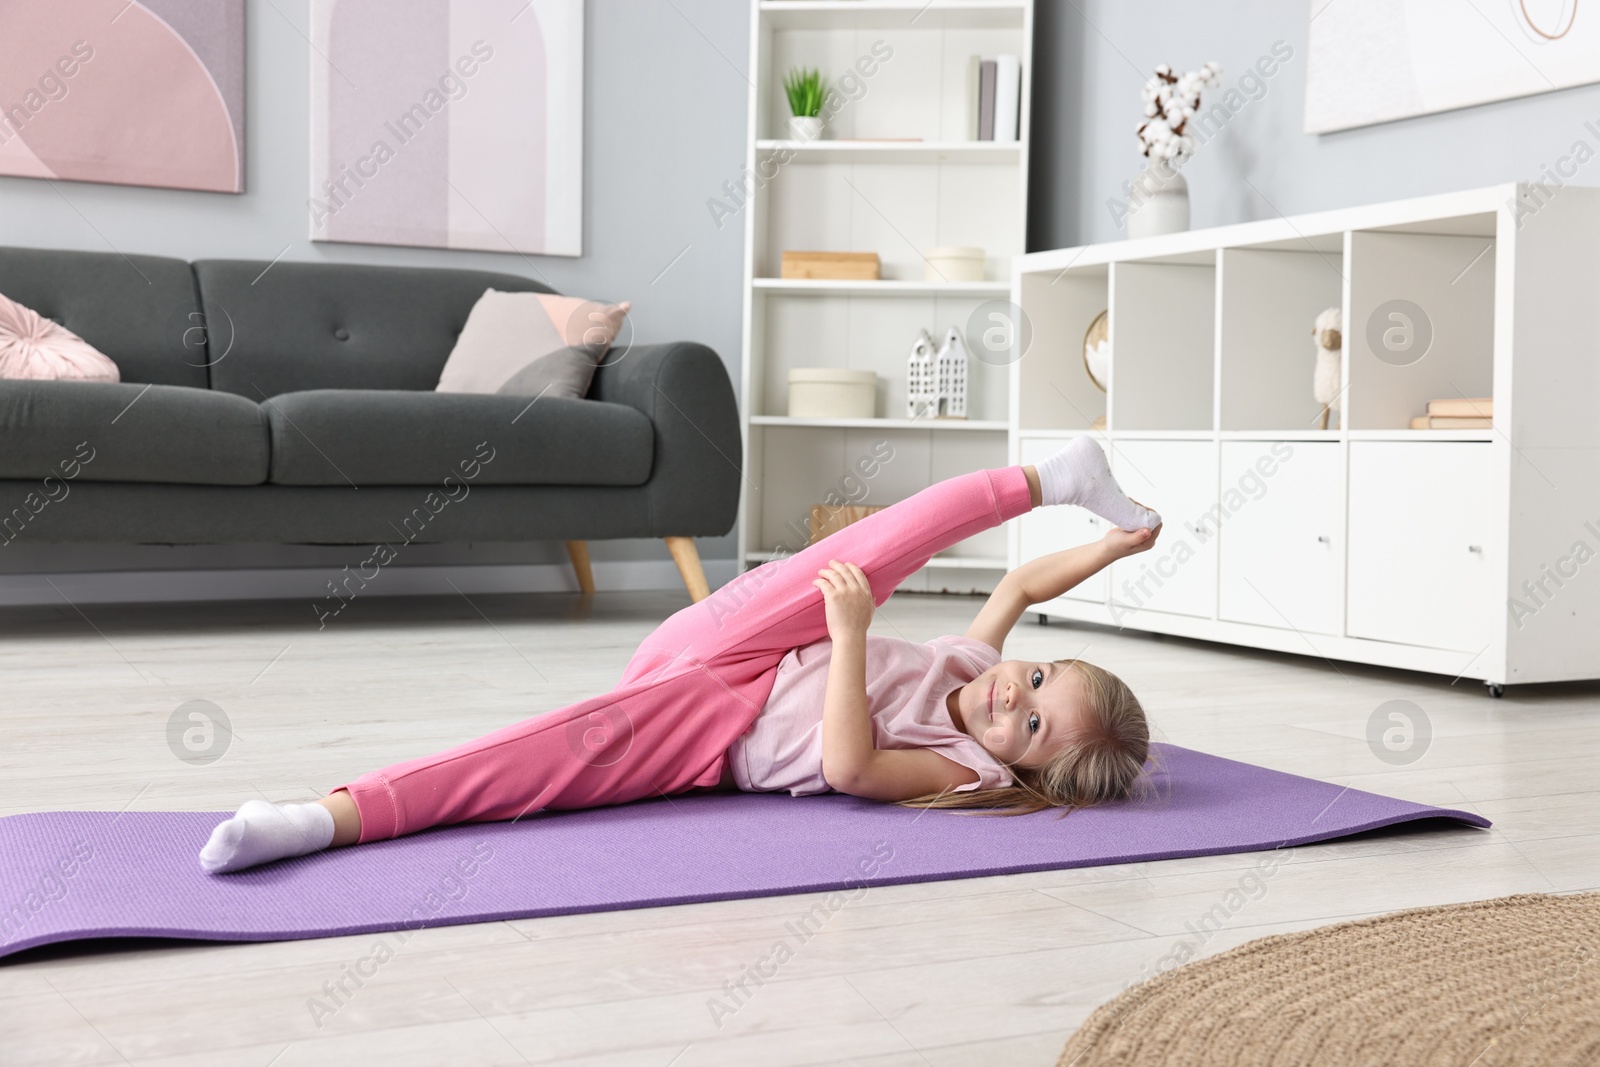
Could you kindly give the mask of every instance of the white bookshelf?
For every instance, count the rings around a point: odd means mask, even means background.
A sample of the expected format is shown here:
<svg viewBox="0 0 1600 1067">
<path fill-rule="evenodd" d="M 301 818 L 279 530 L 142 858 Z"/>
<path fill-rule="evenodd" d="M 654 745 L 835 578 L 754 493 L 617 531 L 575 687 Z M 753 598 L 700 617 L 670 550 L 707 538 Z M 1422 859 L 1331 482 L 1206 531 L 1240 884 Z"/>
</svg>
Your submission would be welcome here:
<svg viewBox="0 0 1600 1067">
<path fill-rule="evenodd" d="M 943 142 L 851 141 L 829 142 L 825 140 L 802 142 L 778 140 L 763 140 L 757 143 L 758 158 L 785 152 L 794 154 L 793 164 L 903 164 L 932 163 L 959 165 L 1004 165 L 1017 163 L 1022 155 L 1017 142 Z"/>
<path fill-rule="evenodd" d="M 745 204 L 745 291 L 741 407 L 747 473 L 739 533 L 741 561 L 749 567 L 804 547 L 811 505 L 830 501 L 880 505 L 902 500 L 939 480 L 981 467 L 1005 465 L 1013 421 L 1008 368 L 971 359 L 967 419 L 905 419 L 905 363 L 919 326 L 938 337 L 952 324 L 965 332 L 969 319 L 987 301 L 1011 299 L 1011 261 L 1025 249 L 1033 0 L 753 0 L 747 164 L 751 175 L 769 174 Z M 814 142 L 790 140 L 783 74 L 795 66 L 818 67 L 833 85 L 880 41 L 893 50 Z M 872 370 L 880 377 L 875 419 L 796 419 L 787 417 L 787 374 L 791 368 L 818 366 Z M 1021 139 L 1012 143 L 969 140 L 969 58 L 1014 53 L 1022 62 Z M 961 543 L 909 579 L 903 589 L 985 592 L 1005 572 L 1007 535 L 999 529 Z M 778 277 L 783 250 L 877 251 L 883 266 L 879 282 L 791 280 Z M 985 279 L 977 282 L 925 281 L 923 252 L 950 244 L 985 248 Z M 860 474 L 863 459 L 874 467 L 870 478 Z M 872 462 L 887 449 L 892 459 Z"/>
<path fill-rule="evenodd" d="M 1033 346 L 1011 366 L 1010 463 L 1032 463 L 1077 434 L 1096 433 L 1128 492 L 1164 513 L 1162 541 L 1039 610 L 1049 616 L 1484 681 L 1496 695 L 1504 684 L 1600 678 L 1600 560 L 1577 561 L 1576 545 L 1600 553 L 1600 424 L 1591 410 L 1600 385 L 1600 189 L 1506 186 L 1018 257 L 1013 298 L 1032 320 Z M 1344 312 L 1343 418 L 1321 431 L 1311 390 L 1314 316 L 1332 305 Z M 1009 564 L 1099 537 L 1105 528 L 1076 508 L 1030 512 L 1010 530 Z M 1378 353 L 1368 329 L 1395 299 L 1421 307 L 1433 334 L 1425 355 Z M 1409 430 L 1430 398 L 1493 396 L 1491 430 Z M 1082 368 L 1082 341 L 1093 316 L 1108 308 L 1114 361 L 1107 394 L 1096 390 Z"/>
<path fill-rule="evenodd" d="M 903 430 L 922 432 L 961 432 L 1004 433 L 1010 428 L 1004 420 L 985 420 L 930 418 L 916 419 L 872 418 L 803 418 L 783 416 L 754 416 L 750 418 L 751 425 L 802 427 L 822 429 L 870 429 Z"/>
<path fill-rule="evenodd" d="M 1009 297 L 1010 281 L 988 281 L 965 283 L 903 280 L 854 281 L 769 278 L 755 278 L 752 283 L 759 292 L 792 295 L 898 297 Z"/>
<path fill-rule="evenodd" d="M 844 28 L 898 29 L 971 29 L 1022 28 L 1031 12 L 1030 6 L 1015 0 L 759 0 L 757 10 L 768 29 L 774 31 L 811 30 L 835 31 Z"/>
</svg>

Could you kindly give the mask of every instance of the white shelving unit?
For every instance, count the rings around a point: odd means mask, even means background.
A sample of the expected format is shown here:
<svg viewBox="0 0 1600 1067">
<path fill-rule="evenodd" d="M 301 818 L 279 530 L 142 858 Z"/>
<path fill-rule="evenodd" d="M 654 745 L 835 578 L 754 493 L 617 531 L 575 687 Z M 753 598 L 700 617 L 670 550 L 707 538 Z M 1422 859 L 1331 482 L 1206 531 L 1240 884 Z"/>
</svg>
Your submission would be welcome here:
<svg viewBox="0 0 1600 1067">
<path fill-rule="evenodd" d="M 833 30 L 851 26 L 875 29 L 972 29 L 1015 28 L 1023 26 L 1026 5 L 1015 0 L 760 0 L 757 6 L 768 27 L 773 30 Z"/>
<path fill-rule="evenodd" d="M 1017 262 L 1013 298 L 1032 320 L 1032 347 L 1011 365 L 1010 463 L 1033 463 L 1076 434 L 1095 432 L 1107 446 L 1120 483 L 1166 519 L 1160 543 L 1039 609 L 1050 616 L 1482 680 L 1497 694 L 1504 684 L 1600 678 L 1600 421 L 1592 412 L 1600 380 L 1600 189 L 1506 186 L 1124 242 L 1023 255 Z M 1326 306 L 1344 309 L 1343 419 L 1324 432 L 1312 394 L 1313 320 Z M 1105 528 L 1077 508 L 1039 509 L 1013 525 L 1010 564 L 1100 537 Z M 1493 396 L 1491 430 L 1409 430 L 1430 399 Z M 1097 391 L 1082 368 L 1082 342 L 1092 318 L 1108 308 L 1114 362 L 1107 394 Z"/>
<path fill-rule="evenodd" d="M 741 406 L 747 473 L 741 515 L 740 554 L 749 566 L 804 548 L 811 506 L 818 503 L 890 504 L 960 472 L 1005 464 L 1013 417 L 1007 368 L 971 359 L 967 419 L 905 419 L 905 363 L 919 327 L 939 337 L 952 324 L 963 330 L 984 302 L 1011 298 L 1011 261 L 1025 249 L 1033 0 L 753 0 L 747 165 L 755 188 L 745 206 L 746 266 Z M 788 369 L 815 366 L 873 370 L 879 377 L 876 419 L 797 419 L 786 417 Z M 1014 53 L 1022 62 L 1021 139 L 1012 143 L 968 140 L 968 59 Z M 902 588 L 930 591 L 987 591 L 1006 569 L 1006 533 L 998 530 L 963 542 L 911 577 Z M 849 72 L 854 86 L 821 140 L 790 141 L 782 76 L 796 66 L 817 67 L 836 89 Z M 792 281 L 777 277 L 784 249 L 878 252 L 883 281 Z M 940 245 L 983 246 L 987 254 L 985 281 L 926 282 L 923 252 Z"/>
<path fill-rule="evenodd" d="M 921 297 L 953 296 L 962 297 L 1007 297 L 1010 292 L 1010 281 L 956 282 L 935 282 L 904 280 L 857 281 L 766 278 L 755 278 L 752 285 L 760 292 L 794 295 L 894 297 L 898 296 Z"/>
<path fill-rule="evenodd" d="M 910 430 L 921 433 L 944 432 L 963 432 L 1004 433 L 1010 428 L 1004 420 L 986 421 L 963 419 L 918 419 L 868 418 L 854 419 L 846 418 L 818 419 L 781 416 L 755 416 L 750 419 L 750 425 L 804 427 L 827 429 L 877 429 Z"/>
</svg>

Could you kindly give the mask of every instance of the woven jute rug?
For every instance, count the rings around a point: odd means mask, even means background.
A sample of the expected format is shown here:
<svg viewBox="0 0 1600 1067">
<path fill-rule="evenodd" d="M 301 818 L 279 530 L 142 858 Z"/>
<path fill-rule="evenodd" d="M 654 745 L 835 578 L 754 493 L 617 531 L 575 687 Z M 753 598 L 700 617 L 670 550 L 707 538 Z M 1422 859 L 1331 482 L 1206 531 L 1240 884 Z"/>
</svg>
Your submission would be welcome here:
<svg viewBox="0 0 1600 1067">
<path fill-rule="evenodd" d="M 1419 909 L 1257 940 L 1166 972 L 1124 992 L 1095 1011 L 1067 1044 L 1057 1067 L 1160 1064 L 1199 1067 L 1414 1065 L 1461 1067 L 1600 1065 L 1600 893 L 1567 896 L 1523 895 L 1467 904 Z"/>
</svg>

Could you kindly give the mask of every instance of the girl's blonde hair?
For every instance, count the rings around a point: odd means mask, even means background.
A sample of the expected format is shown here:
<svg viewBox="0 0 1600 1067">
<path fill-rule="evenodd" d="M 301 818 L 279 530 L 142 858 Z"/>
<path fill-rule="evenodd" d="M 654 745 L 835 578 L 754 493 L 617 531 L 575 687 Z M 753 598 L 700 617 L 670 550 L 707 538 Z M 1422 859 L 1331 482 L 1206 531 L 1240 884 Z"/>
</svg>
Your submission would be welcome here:
<svg viewBox="0 0 1600 1067">
<path fill-rule="evenodd" d="M 1069 810 L 1128 797 L 1140 777 L 1149 754 L 1149 729 L 1141 703 L 1122 679 L 1101 667 L 1078 659 L 1056 659 L 1079 675 L 1086 698 L 1085 715 L 1078 736 L 1068 742 L 1054 759 L 1041 768 L 1010 767 L 1015 784 L 1007 787 L 952 793 L 947 791 L 897 802 L 912 807 L 989 809 L 976 814 L 1019 815 L 1060 807 L 1064 816 Z"/>
</svg>

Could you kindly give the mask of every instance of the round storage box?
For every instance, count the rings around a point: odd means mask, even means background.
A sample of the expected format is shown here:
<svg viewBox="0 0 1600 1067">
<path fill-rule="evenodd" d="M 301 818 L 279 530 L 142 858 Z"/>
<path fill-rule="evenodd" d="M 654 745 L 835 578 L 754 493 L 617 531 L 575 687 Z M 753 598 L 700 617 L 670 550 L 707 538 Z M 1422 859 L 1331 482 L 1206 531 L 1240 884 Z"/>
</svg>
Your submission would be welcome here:
<svg viewBox="0 0 1600 1067">
<path fill-rule="evenodd" d="M 787 416 L 795 418 L 871 418 L 875 416 L 877 376 L 874 372 L 833 368 L 793 368 L 788 373 L 789 395 Z"/>
<path fill-rule="evenodd" d="M 954 246 L 942 246 L 927 250 L 925 254 L 925 281 L 936 282 L 978 282 L 984 280 L 985 268 L 985 250 L 978 247 Z"/>
</svg>

